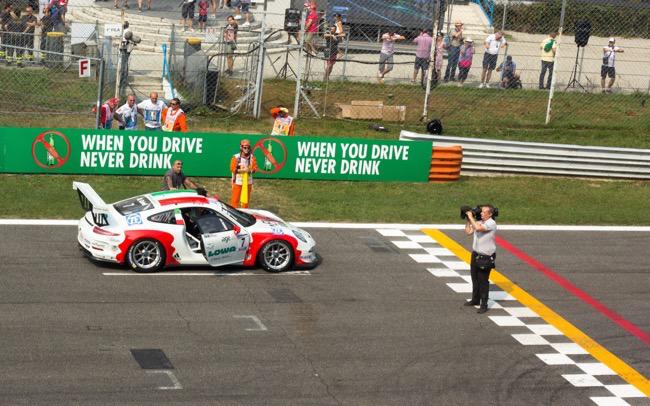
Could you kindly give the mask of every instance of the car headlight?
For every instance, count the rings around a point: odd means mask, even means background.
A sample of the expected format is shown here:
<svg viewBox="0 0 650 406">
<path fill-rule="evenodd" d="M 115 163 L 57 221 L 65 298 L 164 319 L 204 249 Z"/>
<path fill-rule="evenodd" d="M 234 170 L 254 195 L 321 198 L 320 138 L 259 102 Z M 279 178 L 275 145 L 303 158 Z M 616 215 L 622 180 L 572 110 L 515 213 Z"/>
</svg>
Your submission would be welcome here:
<svg viewBox="0 0 650 406">
<path fill-rule="evenodd" d="M 307 240 L 303 233 L 297 230 L 292 229 L 292 233 L 301 241 L 305 243 L 307 243 Z"/>
</svg>

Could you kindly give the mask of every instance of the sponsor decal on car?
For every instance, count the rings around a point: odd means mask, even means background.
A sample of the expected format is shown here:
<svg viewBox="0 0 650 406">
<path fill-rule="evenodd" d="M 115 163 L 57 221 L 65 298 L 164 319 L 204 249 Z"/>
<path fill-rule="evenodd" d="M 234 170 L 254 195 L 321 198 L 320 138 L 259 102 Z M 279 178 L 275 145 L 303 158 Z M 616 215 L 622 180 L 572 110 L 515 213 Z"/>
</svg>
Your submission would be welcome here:
<svg viewBox="0 0 650 406">
<path fill-rule="evenodd" d="M 208 252 L 208 257 L 213 257 L 225 254 L 231 253 L 236 251 L 236 247 L 234 246 L 218 249 L 216 249 Z"/>
<path fill-rule="evenodd" d="M 130 226 L 140 224 L 142 224 L 142 219 L 140 215 L 140 214 L 135 213 L 137 214 L 133 214 L 129 215 L 126 217 L 127 223 Z"/>
</svg>

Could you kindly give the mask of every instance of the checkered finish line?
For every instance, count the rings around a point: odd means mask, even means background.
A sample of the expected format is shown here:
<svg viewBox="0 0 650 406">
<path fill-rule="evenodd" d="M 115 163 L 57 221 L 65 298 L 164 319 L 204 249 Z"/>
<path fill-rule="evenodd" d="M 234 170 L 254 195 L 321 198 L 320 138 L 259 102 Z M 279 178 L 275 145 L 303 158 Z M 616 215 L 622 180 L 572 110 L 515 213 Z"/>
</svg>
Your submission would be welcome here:
<svg viewBox="0 0 650 406">
<path fill-rule="evenodd" d="M 607 366 L 592 357 L 584 348 L 568 339 L 563 333 L 543 320 L 532 310 L 522 305 L 509 294 L 490 282 L 489 319 L 499 326 L 518 331 L 510 335 L 523 346 L 537 346 L 544 349 L 535 355 L 547 365 L 575 369 L 575 373 L 562 374 L 563 378 L 576 387 L 593 387 L 593 395 L 589 398 L 596 404 L 602 406 L 633 405 L 648 405 L 648 398 L 634 386 L 625 382 Z M 472 288 L 469 264 L 459 259 L 453 252 L 437 243 L 432 237 L 415 230 L 385 229 L 376 229 L 383 236 L 389 238 L 396 247 L 405 251 L 416 262 L 423 265 L 429 273 L 445 282 L 447 286 L 455 292 L 464 294 L 471 293 Z"/>
</svg>

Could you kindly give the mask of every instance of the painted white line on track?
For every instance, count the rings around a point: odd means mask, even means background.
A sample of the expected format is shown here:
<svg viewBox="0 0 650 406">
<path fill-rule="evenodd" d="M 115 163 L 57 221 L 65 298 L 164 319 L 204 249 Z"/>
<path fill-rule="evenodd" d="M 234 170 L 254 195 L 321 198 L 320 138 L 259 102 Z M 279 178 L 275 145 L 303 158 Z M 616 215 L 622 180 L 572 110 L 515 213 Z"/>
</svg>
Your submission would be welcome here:
<svg viewBox="0 0 650 406">
<path fill-rule="evenodd" d="M 239 319 L 246 318 L 251 320 L 255 323 L 257 327 L 255 328 L 246 328 L 245 331 L 266 331 L 268 330 L 266 326 L 261 322 L 259 318 L 253 315 L 235 315 L 232 317 Z"/>
<path fill-rule="evenodd" d="M 148 370 L 150 371 L 146 371 L 146 373 L 151 374 L 165 374 L 169 377 L 172 382 L 173 386 L 160 386 L 156 389 L 163 390 L 178 390 L 183 389 L 182 385 L 181 385 L 179 380 L 177 379 L 172 371 L 166 370 Z"/>
<path fill-rule="evenodd" d="M 386 223 L 343 223 L 321 222 L 289 222 L 294 226 L 305 228 L 346 229 L 378 229 L 387 230 L 391 229 L 402 230 L 419 230 L 423 228 L 433 228 L 443 230 L 464 230 L 464 224 L 408 224 Z M 615 232 L 650 232 L 650 226 L 608 226 L 586 225 L 582 226 L 566 225 L 509 225 L 499 223 L 499 230 L 526 231 L 592 231 Z M 34 219 L 0 219 L 0 225 L 27 225 L 50 226 L 77 226 L 78 220 Z M 404 236 L 404 232 L 390 236 Z"/>
<path fill-rule="evenodd" d="M 208 272 L 171 272 L 149 273 L 121 272 L 105 272 L 101 275 L 108 276 L 200 276 L 221 277 L 254 276 L 288 276 L 307 275 L 311 275 L 311 271 L 294 271 L 279 273 L 256 273 L 250 272 L 224 273 L 212 272 L 206 271 Z"/>
</svg>

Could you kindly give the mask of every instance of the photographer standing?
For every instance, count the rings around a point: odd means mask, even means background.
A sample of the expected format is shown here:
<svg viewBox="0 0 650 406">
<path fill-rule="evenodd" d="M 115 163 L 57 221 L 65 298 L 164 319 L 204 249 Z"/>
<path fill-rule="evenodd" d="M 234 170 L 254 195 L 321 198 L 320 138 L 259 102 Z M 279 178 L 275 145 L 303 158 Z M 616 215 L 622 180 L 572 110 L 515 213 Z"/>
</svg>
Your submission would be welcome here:
<svg viewBox="0 0 650 406">
<path fill-rule="evenodd" d="M 489 276 L 491 269 L 495 267 L 496 247 L 495 239 L 497 226 L 495 221 L 492 217 L 495 210 L 493 206 L 489 205 L 482 205 L 480 213 L 481 220 L 477 221 L 474 217 L 474 212 L 470 210 L 465 211 L 466 219 L 465 232 L 468 236 L 473 234 L 473 240 L 471 260 L 472 297 L 470 301 L 465 302 L 464 306 L 470 306 L 481 305 L 476 313 L 485 313 L 488 309 L 489 283 Z"/>
</svg>

